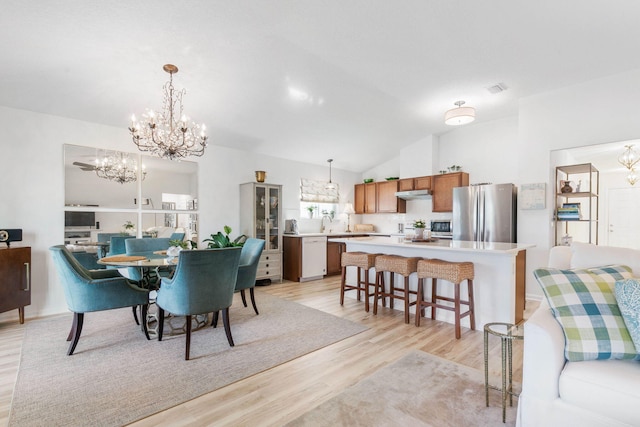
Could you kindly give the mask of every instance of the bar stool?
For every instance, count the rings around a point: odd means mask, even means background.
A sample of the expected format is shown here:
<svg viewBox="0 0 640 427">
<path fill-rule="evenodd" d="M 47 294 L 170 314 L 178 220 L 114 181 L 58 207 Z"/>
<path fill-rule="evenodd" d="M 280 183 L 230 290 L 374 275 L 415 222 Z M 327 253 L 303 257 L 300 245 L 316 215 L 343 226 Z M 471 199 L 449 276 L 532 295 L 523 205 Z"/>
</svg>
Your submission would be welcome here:
<svg viewBox="0 0 640 427">
<path fill-rule="evenodd" d="M 340 305 L 344 305 L 344 295 L 347 290 L 357 290 L 357 300 L 361 301 L 361 291 L 364 291 L 365 305 L 365 311 L 369 312 L 369 298 L 372 294 L 369 293 L 369 287 L 376 284 L 369 282 L 369 269 L 374 267 L 377 254 L 373 254 L 361 252 L 343 252 L 341 255 L 341 265 L 342 269 L 341 278 L 341 284 Z M 357 280 L 355 285 L 350 285 L 346 284 L 346 269 L 350 266 L 357 267 Z M 364 281 L 361 274 L 364 270 Z"/>
<path fill-rule="evenodd" d="M 474 264 L 470 262 L 452 262 L 436 259 L 420 260 L 417 265 L 418 285 L 418 292 L 416 310 L 415 325 L 420 327 L 420 319 L 425 313 L 425 307 L 431 307 L 431 318 L 435 320 L 436 316 L 436 308 L 439 308 L 455 312 L 455 333 L 456 339 L 460 339 L 460 322 L 463 317 L 469 316 L 470 320 L 470 329 L 475 330 L 474 302 L 473 295 Z M 445 280 L 454 284 L 454 298 L 439 296 L 437 291 L 438 279 Z M 432 288 L 431 301 L 424 301 L 424 278 L 431 278 Z M 468 296 L 468 300 L 460 300 L 460 285 L 463 280 L 467 280 Z M 452 302 L 454 306 L 438 304 L 438 300 Z M 469 307 L 468 311 L 461 313 L 461 305 L 464 304 Z"/>
<path fill-rule="evenodd" d="M 373 314 L 377 314 L 378 297 L 382 296 L 383 300 L 383 306 L 386 297 L 390 297 L 390 308 L 393 309 L 393 305 L 394 299 L 401 299 L 404 301 L 405 323 L 409 323 L 409 310 L 410 306 L 415 305 L 416 301 L 410 302 L 410 294 L 417 295 L 418 292 L 409 290 L 409 276 L 417 271 L 417 267 L 418 261 L 422 259 L 418 257 L 406 257 L 394 255 L 380 255 L 375 258 L 376 280 L 375 288 Z M 394 280 L 395 273 L 404 277 L 404 287 L 395 287 Z M 390 273 L 390 279 L 389 292 L 386 293 L 384 275 L 385 271 Z M 402 295 L 396 294 L 396 290 L 402 292 Z"/>
</svg>

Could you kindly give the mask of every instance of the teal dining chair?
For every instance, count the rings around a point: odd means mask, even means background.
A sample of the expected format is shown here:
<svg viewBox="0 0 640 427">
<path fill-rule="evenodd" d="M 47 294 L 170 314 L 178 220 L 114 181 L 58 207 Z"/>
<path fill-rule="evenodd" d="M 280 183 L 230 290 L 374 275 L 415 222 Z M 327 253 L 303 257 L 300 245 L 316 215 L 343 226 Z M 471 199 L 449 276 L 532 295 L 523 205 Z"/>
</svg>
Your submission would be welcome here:
<svg viewBox="0 0 640 427">
<path fill-rule="evenodd" d="M 243 245 L 241 253 L 235 289 L 236 292 L 240 292 L 244 307 L 248 307 L 246 299 L 245 290 L 249 289 L 251 302 L 255 312 L 258 316 L 259 313 L 256 305 L 254 292 L 259 261 L 266 242 L 262 239 L 248 238 Z"/>
<path fill-rule="evenodd" d="M 57 245 L 49 248 L 52 254 L 64 292 L 68 308 L 74 314 L 72 327 L 66 340 L 71 342 L 66 355 L 72 355 L 78 343 L 82 330 L 85 313 L 128 307 L 132 307 L 134 311 L 137 306 L 141 306 L 142 326 L 146 338 L 150 340 L 147 328 L 146 319 L 149 301 L 149 291 L 136 286 L 120 275 L 117 270 L 87 270 L 77 261 L 64 245 Z"/>
<path fill-rule="evenodd" d="M 229 308 L 232 304 L 241 252 L 241 247 L 231 247 L 229 248 L 193 250 L 181 251 L 176 269 L 172 278 L 162 278 L 160 288 L 157 292 L 156 302 L 158 309 L 158 340 L 162 341 L 165 311 L 177 316 L 186 316 L 186 337 L 185 360 L 189 360 L 190 351 L 192 315 L 214 313 L 222 311 L 225 332 L 230 346 L 234 346 L 229 321 Z"/>
</svg>

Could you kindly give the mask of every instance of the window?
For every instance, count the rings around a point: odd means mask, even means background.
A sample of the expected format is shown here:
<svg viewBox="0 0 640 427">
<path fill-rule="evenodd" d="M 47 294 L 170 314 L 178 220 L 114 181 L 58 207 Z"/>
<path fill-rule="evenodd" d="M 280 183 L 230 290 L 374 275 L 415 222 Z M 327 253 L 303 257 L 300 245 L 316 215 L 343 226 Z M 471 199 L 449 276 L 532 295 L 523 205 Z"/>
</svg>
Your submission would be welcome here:
<svg viewBox="0 0 640 427">
<path fill-rule="evenodd" d="M 333 219 L 337 211 L 337 207 L 339 200 L 339 187 L 336 183 L 334 189 L 326 189 L 326 181 L 317 181 L 302 178 L 300 185 L 300 218 L 322 218 L 323 215 L 329 215 Z"/>
</svg>

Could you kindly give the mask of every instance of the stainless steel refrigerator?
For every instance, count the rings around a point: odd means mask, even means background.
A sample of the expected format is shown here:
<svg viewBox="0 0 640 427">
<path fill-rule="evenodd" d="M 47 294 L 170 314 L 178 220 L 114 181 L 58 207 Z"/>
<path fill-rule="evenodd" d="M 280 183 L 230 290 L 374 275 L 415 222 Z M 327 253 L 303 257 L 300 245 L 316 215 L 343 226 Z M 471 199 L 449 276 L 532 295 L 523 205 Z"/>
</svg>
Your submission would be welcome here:
<svg viewBox="0 0 640 427">
<path fill-rule="evenodd" d="M 514 184 L 481 184 L 464 187 L 453 188 L 453 239 L 458 240 L 488 242 L 495 242 L 516 243 L 516 219 L 517 189 Z"/>
</svg>

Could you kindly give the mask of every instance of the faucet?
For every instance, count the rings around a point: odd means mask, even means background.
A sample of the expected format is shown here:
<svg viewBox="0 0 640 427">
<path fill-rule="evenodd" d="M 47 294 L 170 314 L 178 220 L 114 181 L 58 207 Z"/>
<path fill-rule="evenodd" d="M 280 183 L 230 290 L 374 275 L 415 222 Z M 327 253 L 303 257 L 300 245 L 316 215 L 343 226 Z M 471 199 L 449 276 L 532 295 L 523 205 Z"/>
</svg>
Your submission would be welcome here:
<svg viewBox="0 0 640 427">
<path fill-rule="evenodd" d="M 321 232 L 324 233 L 326 229 L 324 222 L 325 218 L 328 218 L 330 223 L 332 222 L 332 219 L 330 215 L 326 214 L 325 213 L 322 217 L 321 222 Z M 331 229 L 328 231 L 331 232 Z"/>
</svg>

